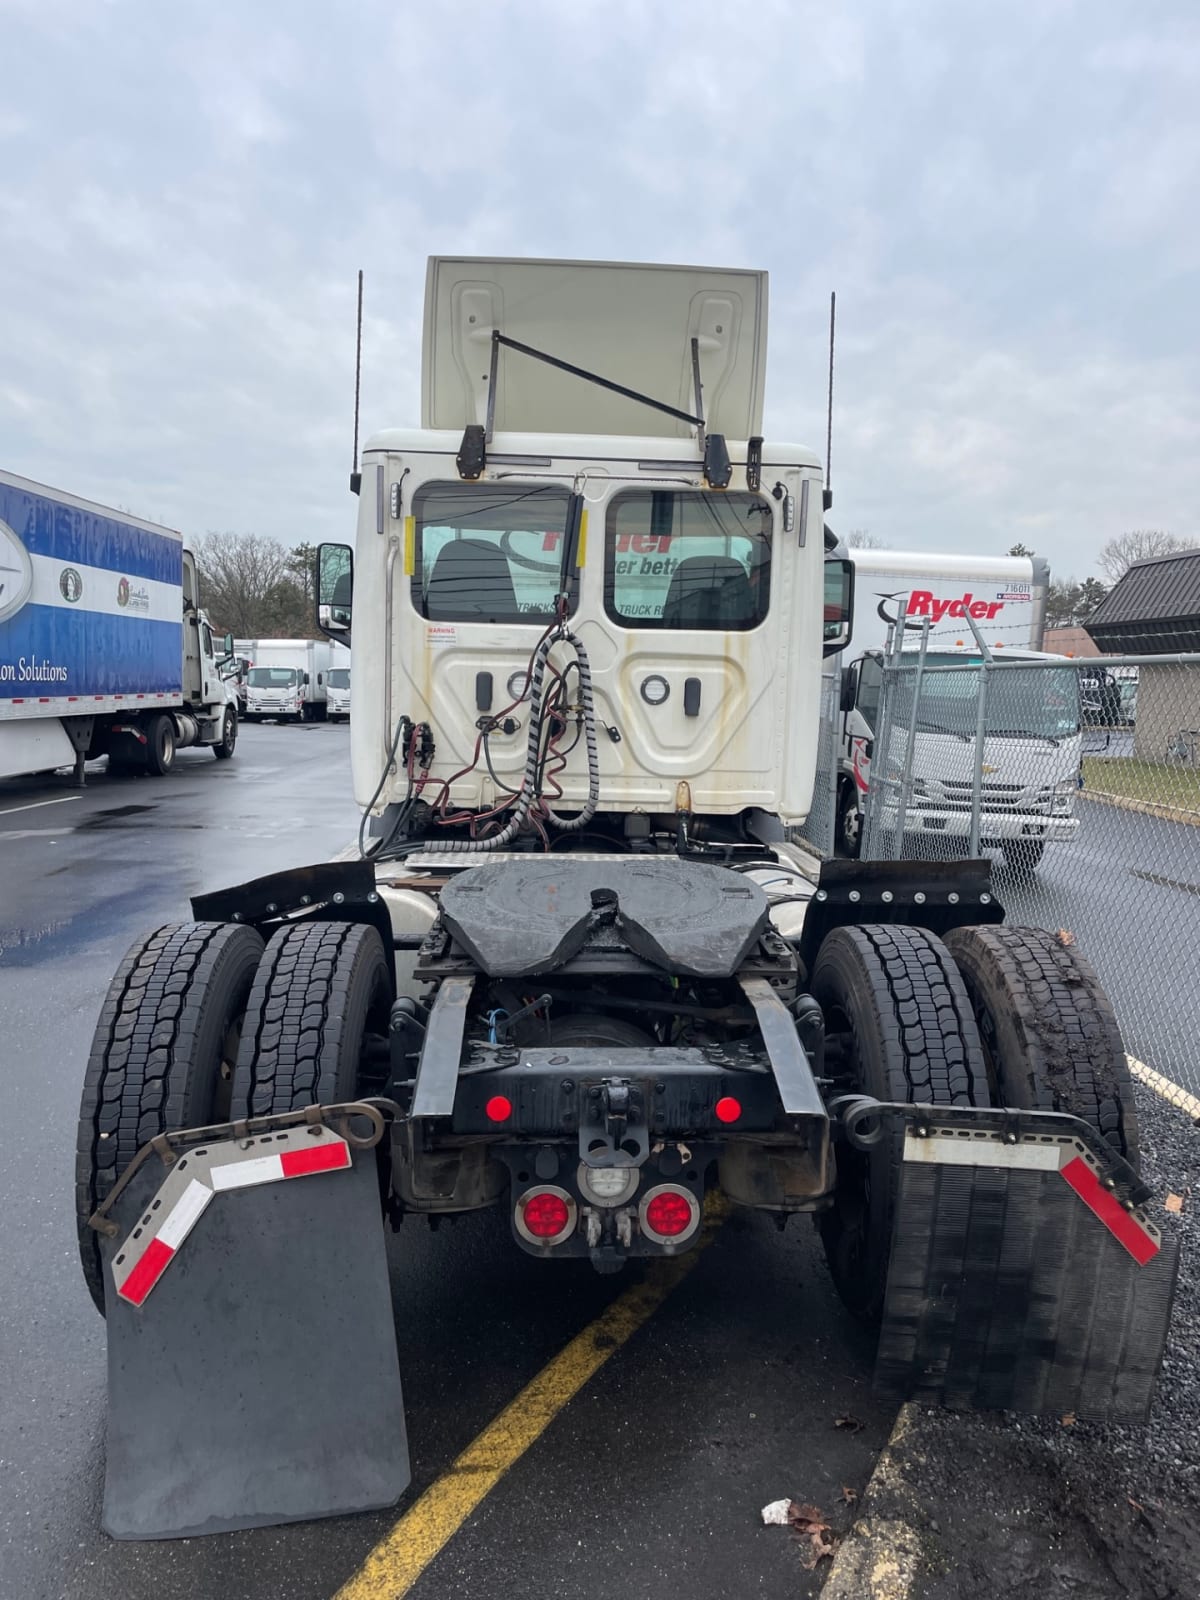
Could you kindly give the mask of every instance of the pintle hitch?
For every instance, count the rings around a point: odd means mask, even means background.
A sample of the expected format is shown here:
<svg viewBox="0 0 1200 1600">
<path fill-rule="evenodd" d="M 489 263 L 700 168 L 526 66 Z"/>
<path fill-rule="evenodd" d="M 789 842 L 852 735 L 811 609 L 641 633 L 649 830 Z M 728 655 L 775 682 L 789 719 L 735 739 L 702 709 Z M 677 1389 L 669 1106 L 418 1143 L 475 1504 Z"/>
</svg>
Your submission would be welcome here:
<svg viewBox="0 0 1200 1600">
<path fill-rule="evenodd" d="M 628 1078 L 608 1077 L 587 1087 L 580 1114 L 579 1145 L 581 1161 L 588 1166 L 630 1167 L 644 1164 L 649 1151 L 644 1092 L 638 1084 Z"/>
</svg>

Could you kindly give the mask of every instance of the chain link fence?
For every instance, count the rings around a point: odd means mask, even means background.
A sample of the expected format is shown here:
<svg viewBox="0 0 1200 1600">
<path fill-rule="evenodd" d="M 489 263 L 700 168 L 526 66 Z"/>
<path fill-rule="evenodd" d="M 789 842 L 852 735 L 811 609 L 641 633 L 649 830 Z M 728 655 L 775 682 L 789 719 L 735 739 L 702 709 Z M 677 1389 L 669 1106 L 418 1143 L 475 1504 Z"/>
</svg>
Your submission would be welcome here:
<svg viewBox="0 0 1200 1600">
<path fill-rule="evenodd" d="M 1200 1035 L 1196 1004 L 1200 989 L 1200 655 L 1014 659 L 977 652 L 958 660 L 926 647 L 885 656 L 882 688 L 872 744 L 861 854 L 866 859 L 940 860 L 992 856 L 993 887 L 1011 922 L 1055 930 L 1093 964 L 1113 1001 L 1135 1072 L 1160 1074 L 1185 1090 L 1171 1096 L 1200 1116 Z"/>
</svg>

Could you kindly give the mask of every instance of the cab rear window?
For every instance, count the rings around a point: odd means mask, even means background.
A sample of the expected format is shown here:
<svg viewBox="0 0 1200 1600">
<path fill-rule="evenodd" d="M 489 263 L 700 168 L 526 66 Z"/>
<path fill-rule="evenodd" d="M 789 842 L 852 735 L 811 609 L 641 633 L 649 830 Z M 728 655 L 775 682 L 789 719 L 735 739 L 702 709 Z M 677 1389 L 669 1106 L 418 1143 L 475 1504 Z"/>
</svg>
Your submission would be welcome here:
<svg viewBox="0 0 1200 1600">
<path fill-rule="evenodd" d="M 552 620 L 561 583 L 562 544 L 570 493 L 561 486 L 498 488 L 493 482 L 474 485 L 438 484 L 424 486 L 414 497 L 415 541 L 412 599 L 417 613 L 431 621 L 544 624 Z M 570 608 L 575 604 L 577 573 L 570 573 Z"/>
<path fill-rule="evenodd" d="M 768 613 L 773 512 L 769 502 L 754 494 L 635 490 L 615 496 L 608 506 L 605 545 L 605 609 L 611 620 L 629 628 L 715 631 L 746 630 L 758 626 Z"/>
</svg>

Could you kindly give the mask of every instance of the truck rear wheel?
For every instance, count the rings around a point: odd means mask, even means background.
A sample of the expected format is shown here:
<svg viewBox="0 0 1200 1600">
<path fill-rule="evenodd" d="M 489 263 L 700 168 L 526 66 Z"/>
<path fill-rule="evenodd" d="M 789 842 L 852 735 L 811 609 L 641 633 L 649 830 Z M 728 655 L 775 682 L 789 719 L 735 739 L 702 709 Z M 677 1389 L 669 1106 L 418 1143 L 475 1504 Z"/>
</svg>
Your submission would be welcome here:
<svg viewBox="0 0 1200 1600">
<path fill-rule="evenodd" d="M 166 775 L 175 766 L 176 740 L 174 724 L 167 714 L 159 714 L 151 719 L 146 728 L 146 768 L 151 775 Z"/>
<path fill-rule="evenodd" d="M 238 721 L 236 713 L 232 707 L 227 707 L 224 716 L 222 726 L 222 740 L 213 746 L 214 755 L 219 760 L 227 760 L 233 756 L 237 740 L 238 726 Z"/>
<path fill-rule="evenodd" d="M 76 1211 L 81 1260 L 88 1291 L 103 1315 L 104 1295 L 99 1240 L 86 1222 L 141 1146 L 165 1130 L 206 1124 L 225 1117 L 238 1033 L 264 943 L 256 931 L 244 926 L 207 922 L 166 925 L 135 943 L 111 983 L 100 1014 L 86 1071 L 81 1102 L 76 1168 Z"/>
<path fill-rule="evenodd" d="M 962 975 L 978 1025 L 994 1100 L 1001 1105 L 1072 1113 L 1087 1123 L 1136 1168 L 1138 1163 L 1138 1134 L 1132 1081 L 1116 1016 L 1093 968 L 1055 935 L 1043 929 L 1000 926 L 982 926 L 954 929 L 945 940 Z"/>
<path fill-rule="evenodd" d="M 359 1089 L 361 1060 L 372 1037 L 386 1048 L 393 989 L 392 972 L 378 931 L 369 925 L 329 921 L 280 928 L 272 938 L 259 965 L 246 1014 L 233 1084 L 233 1115 L 252 1116 L 296 1110 L 312 1104 L 352 1100 Z"/>
<path fill-rule="evenodd" d="M 836 928 L 822 944 L 813 972 L 812 991 L 825 1013 L 829 1069 L 836 1079 L 836 1093 L 860 1093 L 882 1100 L 937 1105 L 989 1105 L 984 1055 L 967 992 L 950 953 L 940 939 L 923 929 L 888 924 Z M 883 1311 L 904 1129 L 893 1122 L 875 1147 L 864 1152 L 841 1143 L 837 1152 L 838 1176 L 833 1206 L 819 1216 L 822 1239 L 834 1284 L 847 1308 L 862 1319 L 875 1322 Z"/>
</svg>

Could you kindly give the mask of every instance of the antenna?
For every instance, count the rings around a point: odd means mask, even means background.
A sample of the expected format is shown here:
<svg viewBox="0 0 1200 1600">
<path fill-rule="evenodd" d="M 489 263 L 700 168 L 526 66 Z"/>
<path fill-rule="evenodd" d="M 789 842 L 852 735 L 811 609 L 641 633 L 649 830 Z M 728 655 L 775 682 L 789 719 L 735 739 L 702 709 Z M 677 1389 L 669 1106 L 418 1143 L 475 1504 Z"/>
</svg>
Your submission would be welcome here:
<svg viewBox="0 0 1200 1600">
<path fill-rule="evenodd" d="M 352 493 L 358 494 L 361 486 L 361 474 L 359 470 L 359 427 L 363 304 L 363 270 L 359 269 L 357 277 L 357 309 L 353 454 L 350 488 Z"/>
<path fill-rule="evenodd" d="M 835 318 L 836 312 L 836 292 L 831 292 L 830 303 L 829 352 L 827 423 L 827 453 L 825 486 L 823 498 L 824 509 L 828 510 L 832 506 L 831 467 L 834 371 Z"/>
</svg>

